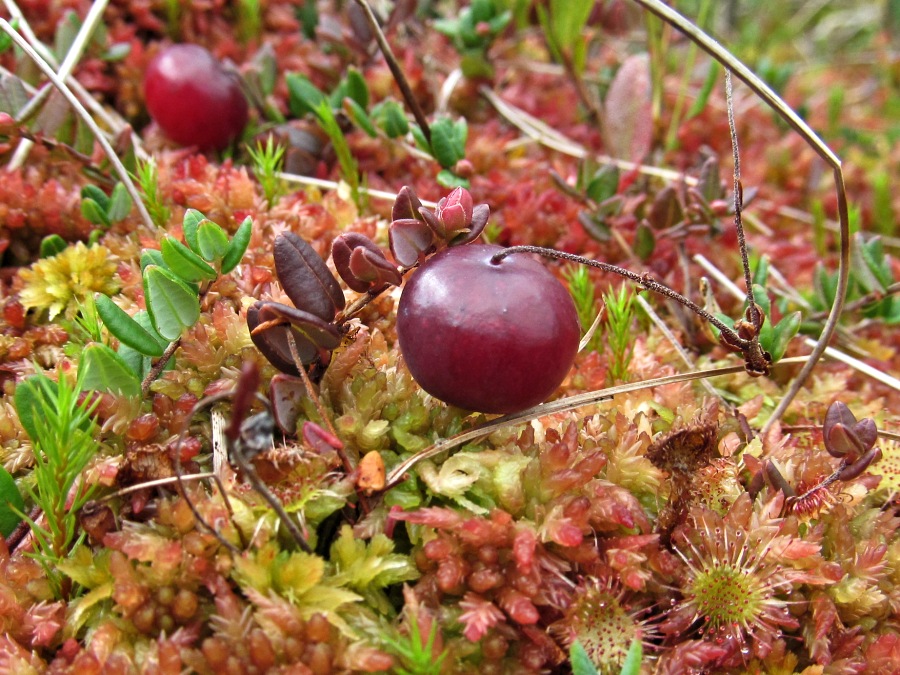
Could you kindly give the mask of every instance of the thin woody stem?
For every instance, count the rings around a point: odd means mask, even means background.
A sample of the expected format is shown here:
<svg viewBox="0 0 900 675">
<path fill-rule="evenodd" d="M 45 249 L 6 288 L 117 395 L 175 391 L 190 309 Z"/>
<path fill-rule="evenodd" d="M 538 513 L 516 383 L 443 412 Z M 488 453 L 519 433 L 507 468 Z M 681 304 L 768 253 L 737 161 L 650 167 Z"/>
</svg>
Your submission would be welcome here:
<svg viewBox="0 0 900 675">
<path fill-rule="evenodd" d="M 367 0 L 355 0 L 364 13 L 381 51 L 406 103 L 429 144 L 431 140 L 430 128 L 424 113 L 415 96 L 374 14 Z"/>
<path fill-rule="evenodd" d="M 751 319 L 755 327 L 759 328 L 761 323 L 758 307 L 755 302 L 752 279 L 745 236 L 742 221 L 742 191 L 740 157 L 734 112 L 732 78 L 730 69 L 725 68 L 725 79 L 726 104 L 733 158 L 733 195 L 734 221 L 744 274 L 746 290 L 746 298 Z"/>
<path fill-rule="evenodd" d="M 179 347 L 181 342 L 181 338 L 171 342 L 164 352 L 149 370 L 147 374 L 141 383 L 142 398 L 145 398 L 148 394 L 152 383 L 158 378 L 165 368 L 172 356 Z"/>
<path fill-rule="evenodd" d="M 669 297 L 697 314 L 728 336 L 729 342 L 743 349 L 749 347 L 750 341 L 743 339 L 733 330 L 716 317 L 689 299 L 665 285 L 656 281 L 648 274 L 639 274 L 626 269 L 573 254 L 536 246 L 523 245 L 505 248 L 492 256 L 491 263 L 496 264 L 509 255 L 516 253 L 532 253 L 555 259 L 561 259 L 594 267 L 607 272 L 616 274 L 626 278 L 649 290 Z"/>
</svg>

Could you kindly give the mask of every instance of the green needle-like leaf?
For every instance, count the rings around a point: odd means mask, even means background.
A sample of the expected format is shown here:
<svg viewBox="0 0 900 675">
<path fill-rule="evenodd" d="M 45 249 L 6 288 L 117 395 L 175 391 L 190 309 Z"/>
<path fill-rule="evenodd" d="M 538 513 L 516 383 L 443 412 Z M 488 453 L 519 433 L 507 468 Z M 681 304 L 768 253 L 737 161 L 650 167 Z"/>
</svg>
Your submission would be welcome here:
<svg viewBox="0 0 900 675">
<path fill-rule="evenodd" d="M 24 511 L 24 501 L 11 474 L 0 465 L 0 535 L 7 537 L 12 533 L 22 518 L 17 514 Z"/>
<path fill-rule="evenodd" d="M 144 271 L 144 289 L 147 306 L 153 326 L 164 339 L 177 340 L 186 328 L 191 326 L 199 319 L 200 311 L 197 293 L 171 272 L 155 265 L 150 265 Z"/>
</svg>

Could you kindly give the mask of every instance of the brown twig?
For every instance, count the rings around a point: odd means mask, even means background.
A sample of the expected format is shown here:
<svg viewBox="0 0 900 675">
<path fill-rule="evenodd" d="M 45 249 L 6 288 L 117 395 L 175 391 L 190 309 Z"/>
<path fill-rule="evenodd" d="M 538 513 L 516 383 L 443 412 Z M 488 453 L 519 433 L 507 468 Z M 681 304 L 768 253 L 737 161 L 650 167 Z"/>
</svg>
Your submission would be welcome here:
<svg viewBox="0 0 900 675">
<path fill-rule="evenodd" d="M 405 101 L 427 141 L 431 143 L 431 134 L 429 125 L 423 111 L 416 98 L 384 34 L 372 9 L 367 0 L 355 0 L 363 11 L 384 57 Z"/>
<path fill-rule="evenodd" d="M 158 378 L 165 368 L 168 362 L 180 345 L 181 337 L 171 342 L 164 352 L 152 366 L 141 383 L 142 398 L 146 397 L 149 393 L 150 387 L 153 381 Z"/>
<path fill-rule="evenodd" d="M 757 331 L 761 328 L 762 318 L 755 300 L 746 242 L 742 219 L 743 192 L 741 178 L 740 155 L 734 113 L 733 91 L 731 71 L 726 68 L 725 75 L 726 105 L 733 158 L 733 201 L 734 219 L 746 288 L 746 300 L 751 322 Z"/>
</svg>

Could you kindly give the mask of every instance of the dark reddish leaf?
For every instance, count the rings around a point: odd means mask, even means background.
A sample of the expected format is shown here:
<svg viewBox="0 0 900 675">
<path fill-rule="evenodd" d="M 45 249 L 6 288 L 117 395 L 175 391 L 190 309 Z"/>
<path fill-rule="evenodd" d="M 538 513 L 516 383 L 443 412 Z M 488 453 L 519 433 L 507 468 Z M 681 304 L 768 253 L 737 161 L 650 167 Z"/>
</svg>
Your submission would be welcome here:
<svg viewBox="0 0 900 675">
<path fill-rule="evenodd" d="M 272 377 L 269 393 L 273 418 L 281 431 L 292 436 L 297 432 L 297 422 L 302 409 L 301 403 L 307 394 L 305 386 L 301 379 L 292 375 L 281 373 Z"/>
<path fill-rule="evenodd" d="M 847 405 L 839 401 L 835 401 L 828 407 L 823 426 L 823 433 L 826 450 L 835 457 L 846 457 L 851 461 L 862 455 L 874 446 L 877 438 L 877 431 L 874 421 L 868 418 L 858 421 Z"/>
<path fill-rule="evenodd" d="M 290 232 L 285 232 L 276 237 L 274 247 L 274 257 L 277 276 L 286 293 L 298 310 L 312 314 L 327 322 L 333 319 L 338 310 L 344 307 L 345 302 L 341 288 L 325 263 L 310 245 L 300 237 Z"/>
<path fill-rule="evenodd" d="M 354 278 L 369 285 L 367 290 L 381 288 L 388 284 L 399 286 L 402 282 L 402 278 L 394 265 L 387 260 L 381 252 L 375 253 L 363 248 L 357 248 L 352 251 L 349 268 Z"/>
<path fill-rule="evenodd" d="M 399 192 L 392 207 L 391 221 L 395 221 L 407 219 L 420 219 L 419 210 L 422 205 L 415 192 L 410 186 L 403 186 Z"/>
<path fill-rule="evenodd" d="M 446 230 L 442 221 L 433 213 L 424 207 L 423 207 L 419 209 L 419 214 L 424 221 L 432 231 L 439 239 L 446 240 L 449 233 Z"/>
<path fill-rule="evenodd" d="M 305 443 L 320 454 L 325 455 L 335 451 L 342 450 L 344 446 L 340 439 L 327 431 L 317 424 L 308 421 L 303 424 L 302 435 Z"/>
<path fill-rule="evenodd" d="M 390 226 L 389 233 L 390 246 L 392 254 L 397 262 L 404 267 L 410 267 L 416 264 L 430 251 L 434 248 L 434 236 L 431 229 L 421 221 L 411 218 L 406 218 L 393 221 Z"/>
<path fill-rule="evenodd" d="M 647 218 L 651 226 L 658 230 L 667 229 L 679 223 L 683 218 L 683 211 L 675 190 L 672 186 L 667 186 L 658 192 L 651 205 Z"/>
<path fill-rule="evenodd" d="M 873 463 L 881 459 L 882 455 L 881 449 L 873 447 L 853 463 L 843 469 L 838 475 L 838 480 L 851 480 L 856 478 L 860 475 Z"/>
<path fill-rule="evenodd" d="M 293 334 L 301 361 L 306 364 L 313 362 L 322 350 L 332 350 L 340 344 L 340 335 L 334 326 L 311 314 L 283 304 L 270 302 L 257 302 L 248 310 L 247 319 L 253 341 L 267 359 L 278 369 L 289 374 L 298 375 L 287 339 L 287 325 L 273 325 L 257 333 L 256 329 L 262 324 L 278 322 L 291 325 Z"/>
<path fill-rule="evenodd" d="M 339 275 L 352 290 L 362 293 L 389 284 L 398 285 L 402 282 L 402 278 L 394 265 L 388 261 L 381 249 L 368 238 L 358 233 L 345 233 L 335 238 L 332 249 L 332 258 Z"/>
<path fill-rule="evenodd" d="M 232 420 L 225 432 L 227 438 L 233 441 L 239 437 L 241 423 L 247 416 L 254 399 L 259 383 L 259 369 L 255 362 L 247 361 L 243 366 L 233 400 Z"/>
<path fill-rule="evenodd" d="M 490 209 L 488 204 L 479 204 L 473 208 L 469 231 L 453 240 L 453 245 L 461 245 L 473 242 L 481 235 L 490 217 Z"/>
</svg>

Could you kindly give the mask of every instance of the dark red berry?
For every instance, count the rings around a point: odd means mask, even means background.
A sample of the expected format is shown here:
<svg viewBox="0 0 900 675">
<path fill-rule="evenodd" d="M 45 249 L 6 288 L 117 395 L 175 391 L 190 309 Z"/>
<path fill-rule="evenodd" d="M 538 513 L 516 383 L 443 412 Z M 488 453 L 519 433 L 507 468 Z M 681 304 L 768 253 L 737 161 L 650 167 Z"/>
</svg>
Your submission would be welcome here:
<svg viewBox="0 0 900 675">
<path fill-rule="evenodd" d="M 178 44 L 164 49 L 150 63 L 144 77 L 144 93 L 149 114 L 171 140 L 186 146 L 195 145 L 202 149 L 222 149 L 242 133 L 248 119 L 248 105 L 236 76 L 226 71 L 220 62 L 206 49 L 198 45 Z"/>
<path fill-rule="evenodd" d="M 414 273 L 404 289 L 399 304 L 397 325 L 400 347 L 411 374 L 425 391 L 446 402 L 465 409 L 491 413 L 508 413 L 523 410 L 547 399 L 563 381 L 573 362 L 579 344 L 579 325 L 575 306 L 566 288 L 538 261 L 525 255 L 512 255 L 494 263 L 490 258 L 503 248 L 486 245 L 467 245 L 445 249 L 428 260 Z"/>
</svg>

